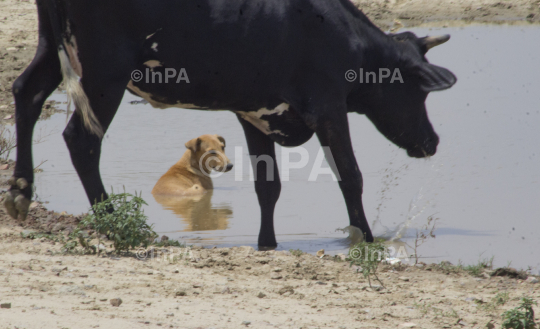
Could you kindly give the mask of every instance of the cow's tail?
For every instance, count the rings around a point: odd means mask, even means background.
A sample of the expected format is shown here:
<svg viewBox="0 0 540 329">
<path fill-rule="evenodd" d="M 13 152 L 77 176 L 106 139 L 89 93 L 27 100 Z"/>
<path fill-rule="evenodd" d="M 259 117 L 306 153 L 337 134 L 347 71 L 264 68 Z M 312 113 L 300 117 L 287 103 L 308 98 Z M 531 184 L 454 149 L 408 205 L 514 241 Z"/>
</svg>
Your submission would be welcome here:
<svg viewBox="0 0 540 329">
<path fill-rule="evenodd" d="M 67 53 L 62 43 L 59 47 L 58 53 L 60 61 L 62 74 L 65 87 L 68 98 L 68 105 L 72 102 L 74 103 L 76 109 L 82 117 L 83 122 L 87 130 L 101 138 L 102 138 L 104 133 L 101 125 L 94 113 L 90 105 L 88 98 L 83 89 L 78 76 L 72 66 Z"/>
<path fill-rule="evenodd" d="M 70 40 L 65 40 L 65 37 L 69 38 L 69 29 L 66 17 L 61 17 L 64 12 L 63 8 L 58 7 L 63 5 L 61 1 L 51 0 L 46 2 L 48 9 L 49 17 L 40 17 L 40 19 L 49 19 L 52 27 L 58 51 L 58 54 L 61 66 L 61 71 L 68 99 L 68 104 L 74 103 L 76 110 L 81 115 L 85 128 L 91 133 L 96 135 L 101 139 L 104 133 L 103 128 L 92 109 L 88 98 L 84 91 L 79 77 L 73 68 L 65 45 Z"/>
</svg>

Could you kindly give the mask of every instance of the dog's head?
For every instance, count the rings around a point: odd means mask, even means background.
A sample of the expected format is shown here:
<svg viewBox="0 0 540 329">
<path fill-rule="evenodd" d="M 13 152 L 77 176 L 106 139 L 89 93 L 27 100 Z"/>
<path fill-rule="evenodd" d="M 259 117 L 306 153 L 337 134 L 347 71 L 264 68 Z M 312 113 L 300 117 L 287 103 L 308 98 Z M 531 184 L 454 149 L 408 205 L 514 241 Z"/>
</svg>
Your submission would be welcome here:
<svg viewBox="0 0 540 329">
<path fill-rule="evenodd" d="M 227 172 L 232 169 L 233 165 L 225 154 L 225 147 L 226 145 L 225 140 L 222 136 L 216 135 L 203 135 L 189 141 L 184 145 L 192 152 L 192 165 L 194 166 L 204 173 L 208 174 L 213 170 L 221 172 Z"/>
</svg>

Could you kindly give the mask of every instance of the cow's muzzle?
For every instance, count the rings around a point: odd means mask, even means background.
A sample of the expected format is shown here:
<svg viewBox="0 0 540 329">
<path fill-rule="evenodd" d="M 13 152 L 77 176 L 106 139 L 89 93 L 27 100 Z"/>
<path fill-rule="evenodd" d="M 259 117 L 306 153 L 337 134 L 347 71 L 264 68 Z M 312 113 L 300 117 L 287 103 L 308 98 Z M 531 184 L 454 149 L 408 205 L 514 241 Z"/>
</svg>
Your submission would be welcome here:
<svg viewBox="0 0 540 329">
<path fill-rule="evenodd" d="M 421 145 L 417 145 L 413 148 L 407 150 L 408 157 L 421 158 L 429 157 L 435 154 L 437 150 L 437 146 L 439 142 L 439 139 L 436 135 L 435 137 L 429 138 Z"/>
</svg>

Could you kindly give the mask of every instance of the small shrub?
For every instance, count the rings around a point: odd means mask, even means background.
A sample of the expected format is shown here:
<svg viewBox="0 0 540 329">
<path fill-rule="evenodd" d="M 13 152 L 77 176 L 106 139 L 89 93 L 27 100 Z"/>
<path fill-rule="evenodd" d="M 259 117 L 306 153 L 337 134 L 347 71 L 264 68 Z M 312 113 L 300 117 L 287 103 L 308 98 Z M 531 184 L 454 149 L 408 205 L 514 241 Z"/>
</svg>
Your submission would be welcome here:
<svg viewBox="0 0 540 329">
<path fill-rule="evenodd" d="M 503 318 L 502 328 L 509 329 L 533 329 L 538 328 L 534 320 L 534 313 L 532 305 L 538 305 L 532 298 L 523 297 L 519 306 L 513 309 L 504 312 L 502 316 Z"/>
<path fill-rule="evenodd" d="M 383 284 L 377 275 L 377 269 L 382 260 L 386 259 L 388 254 L 387 247 L 381 242 L 377 241 L 370 243 L 363 241 L 353 246 L 349 251 L 348 258 L 350 262 L 350 266 L 355 265 L 360 266 L 364 277 L 367 278 L 371 288 L 371 276 L 372 276 L 383 286 Z"/>
<path fill-rule="evenodd" d="M 477 264 L 473 265 L 471 265 L 463 266 L 463 270 L 464 270 L 473 276 L 478 277 L 482 275 L 484 269 L 491 269 L 492 267 L 494 257 L 490 258 L 492 259 L 487 259 L 479 260 Z"/>
<path fill-rule="evenodd" d="M 475 300 L 476 305 L 477 303 L 478 308 L 488 312 L 493 311 L 494 311 L 500 306 L 505 304 L 509 299 L 509 293 L 507 292 L 500 292 L 502 293 L 497 293 L 491 300 L 491 301 L 487 303 L 482 301 L 481 299 L 479 300 Z"/>
<path fill-rule="evenodd" d="M 154 243 L 153 245 L 157 246 L 158 247 L 173 247 L 186 248 L 187 245 L 184 243 L 182 243 L 177 240 L 168 239 L 170 240 L 166 240 Z"/>
<path fill-rule="evenodd" d="M 139 196 L 130 194 L 125 192 L 120 194 L 111 193 L 108 199 L 101 202 L 97 203 L 91 207 L 90 212 L 78 225 L 77 229 L 71 234 L 69 239 L 65 246 L 66 250 L 72 250 L 79 244 L 87 250 L 94 249 L 89 244 L 92 239 L 81 230 L 88 228 L 95 230 L 98 240 L 98 247 L 100 242 L 99 237 L 105 234 L 112 243 L 116 252 L 124 251 L 141 246 L 145 248 L 158 236 L 153 230 L 151 225 L 147 225 L 147 218 L 141 207 L 147 203 Z"/>
<path fill-rule="evenodd" d="M 299 249 L 293 250 L 295 249 L 291 249 L 288 251 L 292 254 L 291 255 L 298 257 L 302 256 L 305 253 L 301 250 Z"/>
<path fill-rule="evenodd" d="M 17 145 L 16 138 L 15 134 L 10 132 L 5 125 L 0 125 L 0 158 L 6 160 L 8 159 L 11 152 L 16 146 Z"/>
</svg>

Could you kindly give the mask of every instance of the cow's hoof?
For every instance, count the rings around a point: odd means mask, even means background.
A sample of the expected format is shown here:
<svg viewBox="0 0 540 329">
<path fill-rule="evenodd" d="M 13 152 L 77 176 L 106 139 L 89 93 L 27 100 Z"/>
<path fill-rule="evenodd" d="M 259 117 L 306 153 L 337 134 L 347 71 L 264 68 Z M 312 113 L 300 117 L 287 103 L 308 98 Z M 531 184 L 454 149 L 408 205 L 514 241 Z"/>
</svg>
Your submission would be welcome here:
<svg viewBox="0 0 540 329">
<path fill-rule="evenodd" d="M 5 196 L 4 200 L 4 204 L 7 211 L 10 216 L 15 219 L 22 218 L 20 219 L 25 220 L 27 216 L 30 204 L 30 200 L 24 196 L 21 192 L 21 190 L 29 186 L 28 182 L 23 178 L 11 177 L 8 181 L 12 188 Z"/>
</svg>

